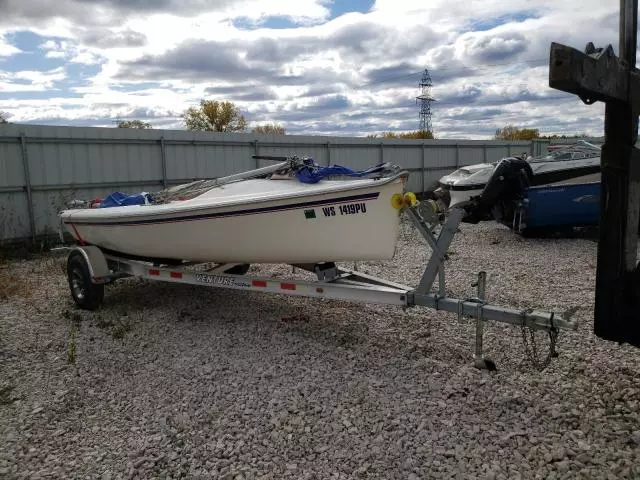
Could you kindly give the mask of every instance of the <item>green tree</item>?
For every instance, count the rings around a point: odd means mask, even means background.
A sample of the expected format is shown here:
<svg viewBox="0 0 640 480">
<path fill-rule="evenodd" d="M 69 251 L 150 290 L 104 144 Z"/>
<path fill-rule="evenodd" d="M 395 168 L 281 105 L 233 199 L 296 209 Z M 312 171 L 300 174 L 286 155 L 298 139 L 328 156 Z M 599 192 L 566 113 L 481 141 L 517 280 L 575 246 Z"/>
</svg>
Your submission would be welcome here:
<svg viewBox="0 0 640 480">
<path fill-rule="evenodd" d="M 8 115 L 4 112 L 0 112 L 0 124 L 7 124 L 9 123 L 7 119 L 8 117 Z"/>
<path fill-rule="evenodd" d="M 263 134 L 277 134 L 284 135 L 286 132 L 285 128 L 278 124 L 274 123 L 272 124 L 258 125 L 252 129 L 252 133 Z"/>
<path fill-rule="evenodd" d="M 183 119 L 187 129 L 194 131 L 235 132 L 243 132 L 246 130 L 247 122 L 236 105 L 229 101 L 205 100 L 201 100 L 199 107 L 191 107 L 186 110 L 183 115 Z"/>
<path fill-rule="evenodd" d="M 149 123 L 141 121 L 136 119 L 137 120 L 118 121 L 117 127 L 120 128 L 145 129 L 151 129 L 152 125 Z"/>
<path fill-rule="evenodd" d="M 538 129 L 519 128 L 512 125 L 508 125 L 503 128 L 496 130 L 494 139 L 499 140 L 531 140 L 540 138 L 540 134 Z"/>
</svg>

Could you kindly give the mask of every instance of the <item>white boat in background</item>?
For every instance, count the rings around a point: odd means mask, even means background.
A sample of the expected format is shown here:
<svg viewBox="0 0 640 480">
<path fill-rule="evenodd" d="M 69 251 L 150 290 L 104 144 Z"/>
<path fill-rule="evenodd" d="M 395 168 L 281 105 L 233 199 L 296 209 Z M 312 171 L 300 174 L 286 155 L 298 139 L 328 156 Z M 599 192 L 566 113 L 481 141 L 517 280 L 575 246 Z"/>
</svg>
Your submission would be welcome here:
<svg viewBox="0 0 640 480">
<path fill-rule="evenodd" d="M 398 195 L 403 195 L 408 173 L 393 164 L 384 164 L 360 173 L 359 178 L 331 176 L 308 184 L 301 181 L 296 175 L 310 165 L 294 158 L 273 166 L 215 180 L 205 180 L 178 186 L 147 197 L 143 204 L 116 206 L 105 208 L 76 208 L 63 211 L 59 214 L 63 227 L 81 244 L 95 245 L 106 250 L 132 256 L 183 261 L 227 263 L 285 263 L 289 264 L 391 259 L 394 254 L 399 228 Z"/>
<path fill-rule="evenodd" d="M 559 148 L 553 149 L 547 154 L 537 157 L 527 157 L 533 173 L 532 186 L 539 186 L 561 182 L 580 183 L 592 178 L 600 172 L 600 147 L 585 141 L 579 141 L 574 144 L 564 145 Z M 447 198 L 449 207 L 466 201 L 481 194 L 485 186 L 493 174 L 496 166 L 500 162 L 478 164 L 462 167 L 447 175 L 440 178 L 435 196 Z"/>
</svg>

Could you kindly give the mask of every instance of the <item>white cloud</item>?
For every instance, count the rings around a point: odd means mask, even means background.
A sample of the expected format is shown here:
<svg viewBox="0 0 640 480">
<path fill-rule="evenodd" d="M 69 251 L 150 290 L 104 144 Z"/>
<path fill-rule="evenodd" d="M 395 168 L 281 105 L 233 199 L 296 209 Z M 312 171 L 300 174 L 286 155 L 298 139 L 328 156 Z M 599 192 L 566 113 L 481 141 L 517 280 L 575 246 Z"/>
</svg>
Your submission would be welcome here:
<svg viewBox="0 0 640 480">
<path fill-rule="evenodd" d="M 100 64 L 104 60 L 95 49 L 85 47 L 69 40 L 56 41 L 52 40 L 48 40 L 39 46 L 40 49 L 45 51 L 45 57 L 53 59 L 64 59 L 72 63 L 76 63 L 88 65 Z"/>
<path fill-rule="evenodd" d="M 236 3 L 232 6 L 228 6 L 224 12 L 228 18 L 245 18 L 250 20 L 257 24 L 263 23 L 271 17 L 284 17 L 289 19 L 293 22 L 302 25 L 310 25 L 319 23 L 327 19 L 330 13 L 326 5 L 332 2 L 325 0 L 271 0 L 267 1 L 259 0 L 251 0 Z"/>
<path fill-rule="evenodd" d="M 65 52 L 61 51 L 55 51 L 51 50 L 53 51 L 48 51 L 45 55 L 46 58 L 53 58 L 51 59 L 60 58 L 65 58 L 69 55 Z"/>
<path fill-rule="evenodd" d="M 5 38 L 0 34 L 0 58 L 5 57 L 9 57 L 16 54 L 21 53 L 21 50 L 15 46 L 7 42 Z"/>
<path fill-rule="evenodd" d="M 169 125 L 172 119 L 156 115 L 175 115 L 205 96 L 235 100 L 256 122 L 275 120 L 309 132 L 362 134 L 391 128 L 416 129 L 418 117 L 415 99 L 421 70 L 428 67 L 434 80 L 433 122 L 438 136 L 486 137 L 509 121 L 532 126 L 550 134 L 563 128 L 602 131 L 599 107 L 586 107 L 576 98 L 561 95 L 548 87 L 548 58 L 550 42 L 557 41 L 582 49 L 590 39 L 599 47 L 612 42 L 617 48 L 617 1 L 523 0 L 377 0 L 371 13 L 350 13 L 329 21 L 329 2 L 324 0 L 220 1 L 218 7 L 199 12 L 190 0 L 180 3 L 166 0 L 166 11 L 154 11 L 144 2 L 101 1 L 101 14 L 85 7 L 86 22 L 80 22 L 72 0 L 58 0 L 59 17 L 29 28 L 37 32 L 58 33 L 64 40 L 46 40 L 40 46 L 47 58 L 102 66 L 86 85 L 72 91 L 81 97 L 72 101 L 60 98 L 39 113 L 35 106 L 18 102 L 6 106 L 16 121 L 51 117 L 73 119 L 124 116 L 129 112 L 151 115 L 153 120 Z M 12 92 L 43 89 L 43 83 L 20 84 L 18 78 L 0 77 L 0 90 L 12 83 Z M 297 28 L 269 29 L 265 21 L 281 16 L 299 24 Z M 142 87 L 124 92 L 117 86 L 139 82 Z M 248 30 L 234 26 L 237 21 L 257 28 Z M 112 5 L 127 4 L 118 10 Z"/>
<path fill-rule="evenodd" d="M 45 91 L 54 88 L 54 83 L 66 79 L 66 74 L 63 68 L 61 67 L 47 71 L 29 71 L 7 72 L 0 71 L 0 92 L 10 93 L 14 92 Z"/>
</svg>

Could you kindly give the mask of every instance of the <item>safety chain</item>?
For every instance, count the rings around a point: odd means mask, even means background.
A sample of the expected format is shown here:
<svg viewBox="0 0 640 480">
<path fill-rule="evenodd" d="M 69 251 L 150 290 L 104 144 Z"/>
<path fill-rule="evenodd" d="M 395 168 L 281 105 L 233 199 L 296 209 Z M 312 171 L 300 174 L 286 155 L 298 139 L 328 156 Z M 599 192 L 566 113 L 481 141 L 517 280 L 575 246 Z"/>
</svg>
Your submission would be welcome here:
<svg viewBox="0 0 640 480">
<path fill-rule="evenodd" d="M 550 363 L 552 358 L 554 358 L 558 356 L 556 348 L 559 330 L 553 323 L 554 313 L 552 313 L 550 319 L 551 327 L 548 332 L 550 341 L 549 351 L 547 355 L 543 360 L 539 360 L 538 351 L 535 336 L 535 329 L 531 327 L 528 327 L 530 334 L 530 343 L 527 337 L 525 322 L 524 319 L 527 313 L 532 313 L 532 309 L 522 311 L 523 320 L 521 328 L 526 357 L 532 363 L 534 367 L 540 371 L 544 370 Z"/>
</svg>

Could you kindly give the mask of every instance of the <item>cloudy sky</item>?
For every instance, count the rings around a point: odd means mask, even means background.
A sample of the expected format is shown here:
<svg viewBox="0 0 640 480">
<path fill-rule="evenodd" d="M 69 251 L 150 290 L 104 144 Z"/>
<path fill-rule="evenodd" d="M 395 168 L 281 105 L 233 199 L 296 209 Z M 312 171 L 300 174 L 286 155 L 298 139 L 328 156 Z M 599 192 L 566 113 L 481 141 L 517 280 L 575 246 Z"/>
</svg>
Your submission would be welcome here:
<svg viewBox="0 0 640 480">
<path fill-rule="evenodd" d="M 549 46 L 554 40 L 581 49 L 591 40 L 597 47 L 612 43 L 617 54 L 619 0 L 54 0 L 0 0 L 0 109 L 14 122 L 59 125 L 113 126 L 116 119 L 142 119 L 159 128 L 182 129 L 181 113 L 204 98 L 234 101 L 242 110 L 251 125 L 278 121 L 290 134 L 339 135 L 357 136 L 391 130 L 402 131 L 418 129 L 418 85 L 426 67 L 433 81 L 433 129 L 437 138 L 490 138 L 496 129 L 508 124 L 539 129 L 543 133 L 583 133 L 602 136 L 604 107 L 600 104 L 586 106 L 577 98 L 548 87 Z"/>
</svg>

